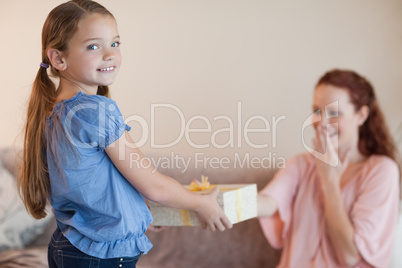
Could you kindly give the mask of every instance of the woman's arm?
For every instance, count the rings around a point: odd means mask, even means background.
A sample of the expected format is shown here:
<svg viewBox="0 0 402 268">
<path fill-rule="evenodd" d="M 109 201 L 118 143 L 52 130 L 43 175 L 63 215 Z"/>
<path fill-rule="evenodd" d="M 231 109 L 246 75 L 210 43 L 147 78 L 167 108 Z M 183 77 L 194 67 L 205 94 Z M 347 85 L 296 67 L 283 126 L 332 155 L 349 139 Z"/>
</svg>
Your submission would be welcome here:
<svg viewBox="0 0 402 268">
<path fill-rule="evenodd" d="M 341 157 L 335 149 L 332 141 L 325 129 L 319 127 L 316 131 L 316 135 L 318 138 L 315 142 L 316 151 L 324 151 L 325 153 L 320 155 L 316 153 L 316 168 L 320 182 L 323 195 L 323 200 L 325 220 L 327 228 L 327 232 L 334 250 L 336 256 L 341 265 L 353 266 L 359 262 L 361 258 L 359 251 L 354 241 L 354 228 L 345 208 L 341 192 L 341 179 L 342 175 L 349 164 L 350 152 L 344 152 Z M 327 145 L 325 150 L 323 144 Z"/>
<path fill-rule="evenodd" d="M 270 196 L 259 193 L 257 197 L 257 207 L 258 217 L 268 217 L 273 215 L 277 210 L 278 209 L 276 201 Z"/>
<path fill-rule="evenodd" d="M 336 185 L 328 186 L 324 193 L 324 202 L 325 217 L 328 235 L 333 246 L 338 260 L 340 261 L 342 265 L 346 265 L 351 267 L 355 265 L 360 261 L 361 257 L 357 247 L 354 241 L 354 229 L 350 219 L 345 209 L 340 189 L 340 187 Z"/>
<path fill-rule="evenodd" d="M 208 195 L 200 195 L 186 189 L 175 180 L 158 172 L 154 169 L 136 146 L 126 130 L 125 133 L 116 141 L 108 146 L 105 151 L 117 168 L 122 174 L 142 195 L 151 200 L 170 207 L 181 208 L 191 210 L 195 212 L 200 220 L 202 228 L 209 227 L 213 232 L 217 229 L 222 231 L 233 226 L 217 203 L 216 199 L 219 190 L 217 188 Z"/>
</svg>

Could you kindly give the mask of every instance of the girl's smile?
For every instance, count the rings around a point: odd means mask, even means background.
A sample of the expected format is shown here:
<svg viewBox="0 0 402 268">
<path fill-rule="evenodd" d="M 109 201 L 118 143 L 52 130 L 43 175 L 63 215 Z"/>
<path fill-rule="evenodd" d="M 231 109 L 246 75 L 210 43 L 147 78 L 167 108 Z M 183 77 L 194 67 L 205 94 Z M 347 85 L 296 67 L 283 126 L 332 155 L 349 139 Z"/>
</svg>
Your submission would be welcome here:
<svg viewBox="0 0 402 268">
<path fill-rule="evenodd" d="M 116 70 L 115 69 L 114 65 L 113 67 L 109 67 L 100 69 L 97 69 L 98 71 L 103 72 L 108 72 Z"/>
</svg>

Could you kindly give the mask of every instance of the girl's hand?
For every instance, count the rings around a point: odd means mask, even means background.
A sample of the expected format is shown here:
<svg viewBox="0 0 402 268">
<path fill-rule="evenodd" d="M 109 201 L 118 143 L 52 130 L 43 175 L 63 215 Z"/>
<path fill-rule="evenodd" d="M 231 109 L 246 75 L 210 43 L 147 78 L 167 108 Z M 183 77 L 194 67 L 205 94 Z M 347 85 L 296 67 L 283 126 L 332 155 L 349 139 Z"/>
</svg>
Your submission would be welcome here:
<svg viewBox="0 0 402 268">
<path fill-rule="evenodd" d="M 219 190 L 216 186 L 212 191 L 212 192 L 206 195 L 199 195 L 203 199 L 200 207 L 194 210 L 200 222 L 202 228 L 204 229 L 208 228 L 212 231 L 218 230 L 223 232 L 227 228 L 232 229 L 232 224 L 219 206 L 217 202 L 217 197 Z"/>
<path fill-rule="evenodd" d="M 339 152 L 338 147 L 338 140 L 336 140 L 338 137 L 331 138 L 330 134 L 331 132 L 331 126 L 328 126 L 329 129 L 325 128 L 321 126 L 317 126 L 316 131 L 316 138 L 314 141 L 315 150 L 316 150 L 313 154 L 316 159 L 316 169 L 321 181 L 322 186 L 324 191 L 330 186 L 335 186 L 340 187 L 340 182 L 342 175 L 347 167 L 349 163 L 350 155 L 349 149 L 344 152 Z"/>
</svg>

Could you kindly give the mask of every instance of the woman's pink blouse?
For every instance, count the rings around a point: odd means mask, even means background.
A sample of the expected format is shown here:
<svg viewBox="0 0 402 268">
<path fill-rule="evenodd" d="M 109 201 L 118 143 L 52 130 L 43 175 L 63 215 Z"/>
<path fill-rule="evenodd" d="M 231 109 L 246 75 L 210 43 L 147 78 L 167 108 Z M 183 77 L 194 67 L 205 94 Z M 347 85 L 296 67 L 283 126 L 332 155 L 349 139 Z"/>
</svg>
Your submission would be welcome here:
<svg viewBox="0 0 402 268">
<path fill-rule="evenodd" d="M 260 223 L 266 237 L 271 245 L 275 248 L 283 248 L 279 267 L 311 268 L 340 267 L 337 263 L 333 249 L 326 233 L 326 229 L 321 191 L 315 168 L 315 163 L 313 158 L 308 152 L 294 157 L 287 162 L 286 168 L 279 171 L 273 180 L 260 193 L 274 197 L 278 205 L 278 212 L 270 217 L 260 218 Z M 344 205 L 354 228 L 354 241 L 363 259 L 354 267 L 387 267 L 391 256 L 394 240 L 397 220 L 399 197 L 399 171 L 395 162 L 389 158 L 384 156 L 373 155 L 364 162 L 359 169 L 342 189 Z M 348 176 L 348 170 L 345 170 L 344 176 Z"/>
</svg>

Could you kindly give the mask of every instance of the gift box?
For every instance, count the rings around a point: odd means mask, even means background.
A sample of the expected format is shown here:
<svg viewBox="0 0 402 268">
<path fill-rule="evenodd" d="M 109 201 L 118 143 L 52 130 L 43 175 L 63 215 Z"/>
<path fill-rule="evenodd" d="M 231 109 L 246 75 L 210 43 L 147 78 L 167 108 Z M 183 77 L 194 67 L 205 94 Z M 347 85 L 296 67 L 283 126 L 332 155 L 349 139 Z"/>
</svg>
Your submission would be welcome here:
<svg viewBox="0 0 402 268">
<path fill-rule="evenodd" d="M 218 187 L 220 190 L 217 197 L 217 201 L 232 224 L 247 220 L 252 218 L 257 217 L 257 188 L 256 184 L 220 184 L 208 186 L 208 189 L 196 190 L 197 193 L 202 194 L 208 194 L 214 187 Z M 154 220 L 153 221 L 152 225 L 157 226 L 199 226 L 200 224 L 196 215 L 193 211 L 167 207 L 151 201 L 147 202 Z M 183 186 L 189 189 L 192 188 L 189 186 Z"/>
</svg>

